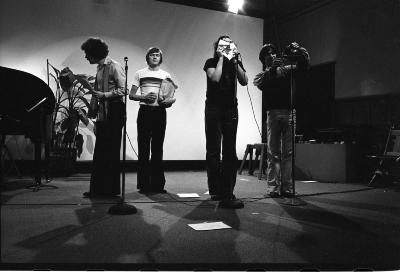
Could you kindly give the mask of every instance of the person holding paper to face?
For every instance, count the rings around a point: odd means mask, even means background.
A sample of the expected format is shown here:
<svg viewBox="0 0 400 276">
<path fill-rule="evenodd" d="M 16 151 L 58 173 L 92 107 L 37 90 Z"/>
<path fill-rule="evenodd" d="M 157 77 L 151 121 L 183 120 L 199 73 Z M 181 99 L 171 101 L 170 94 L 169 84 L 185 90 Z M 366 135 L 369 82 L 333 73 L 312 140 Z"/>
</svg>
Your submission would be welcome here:
<svg viewBox="0 0 400 276">
<path fill-rule="evenodd" d="M 206 160 L 207 166 L 208 186 L 211 199 L 220 201 L 220 207 L 231 208 L 243 208 L 243 203 L 234 196 L 233 192 L 236 181 L 237 169 L 236 139 L 238 120 L 238 113 L 236 93 L 236 82 L 238 81 L 242 86 L 247 85 L 247 76 L 242 64 L 238 57 L 238 53 L 235 43 L 226 35 L 218 38 L 214 45 L 214 57 L 210 58 L 206 61 L 203 69 L 206 73 L 207 81 L 207 87 L 205 107 Z M 222 147 L 222 164 L 221 161 L 221 145 Z"/>
</svg>

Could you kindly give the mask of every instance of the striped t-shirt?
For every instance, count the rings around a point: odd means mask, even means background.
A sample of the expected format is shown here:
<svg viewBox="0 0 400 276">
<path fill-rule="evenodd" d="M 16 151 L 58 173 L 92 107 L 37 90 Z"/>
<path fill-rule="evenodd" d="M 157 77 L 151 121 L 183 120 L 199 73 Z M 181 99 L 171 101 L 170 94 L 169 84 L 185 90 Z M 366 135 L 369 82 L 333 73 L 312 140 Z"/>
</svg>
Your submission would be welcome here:
<svg viewBox="0 0 400 276">
<path fill-rule="evenodd" d="M 155 70 L 151 70 L 147 67 L 135 72 L 134 80 L 132 85 L 136 86 L 136 87 L 140 88 L 140 94 L 143 96 L 153 92 L 157 94 L 157 98 L 154 103 L 148 104 L 149 103 L 140 102 L 141 105 L 158 106 L 158 97 L 161 85 L 162 80 L 166 78 L 171 78 L 169 73 L 161 69 Z"/>
</svg>

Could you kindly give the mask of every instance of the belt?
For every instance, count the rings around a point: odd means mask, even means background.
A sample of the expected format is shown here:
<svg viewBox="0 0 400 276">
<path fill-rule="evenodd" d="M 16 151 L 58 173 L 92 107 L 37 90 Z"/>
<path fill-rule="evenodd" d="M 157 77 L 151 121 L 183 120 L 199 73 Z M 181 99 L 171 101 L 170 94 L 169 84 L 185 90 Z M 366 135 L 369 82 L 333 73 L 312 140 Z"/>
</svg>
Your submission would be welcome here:
<svg viewBox="0 0 400 276">
<path fill-rule="evenodd" d="M 157 110 L 161 110 L 165 109 L 165 107 L 155 106 L 144 105 L 140 105 L 140 109 L 148 111 L 147 110 L 155 111 Z"/>
</svg>

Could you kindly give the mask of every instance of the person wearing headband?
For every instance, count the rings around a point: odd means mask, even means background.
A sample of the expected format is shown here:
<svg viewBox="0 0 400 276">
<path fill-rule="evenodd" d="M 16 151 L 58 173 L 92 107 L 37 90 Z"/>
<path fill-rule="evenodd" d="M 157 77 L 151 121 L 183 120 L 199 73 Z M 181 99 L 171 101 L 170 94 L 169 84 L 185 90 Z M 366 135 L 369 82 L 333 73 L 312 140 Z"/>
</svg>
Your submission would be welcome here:
<svg viewBox="0 0 400 276">
<path fill-rule="evenodd" d="M 129 99 L 139 102 L 140 107 L 138 112 L 137 121 L 138 162 L 137 187 L 140 193 L 164 193 L 168 192 L 164 188 L 166 183 L 163 165 L 163 146 L 166 128 L 167 117 L 166 108 L 170 108 L 175 101 L 173 93 L 165 97 L 162 91 L 165 83 L 174 91 L 177 87 L 170 74 L 159 67 L 163 61 L 163 53 L 158 47 L 150 47 L 145 56 L 147 64 L 146 67 L 135 72 L 132 87 L 129 95 Z M 150 151 L 151 153 L 151 161 L 150 158 Z"/>
</svg>

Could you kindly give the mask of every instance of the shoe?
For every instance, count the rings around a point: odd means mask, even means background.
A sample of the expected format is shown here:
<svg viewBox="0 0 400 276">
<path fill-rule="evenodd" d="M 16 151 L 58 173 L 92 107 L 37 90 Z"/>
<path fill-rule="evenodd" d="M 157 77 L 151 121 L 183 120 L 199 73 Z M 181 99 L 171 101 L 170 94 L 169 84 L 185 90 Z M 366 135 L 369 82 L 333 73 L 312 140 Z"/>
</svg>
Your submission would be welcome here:
<svg viewBox="0 0 400 276">
<path fill-rule="evenodd" d="M 138 192 L 142 194 L 146 194 L 153 193 L 149 190 L 141 189 L 140 188 Z"/>
<path fill-rule="evenodd" d="M 211 195 L 210 198 L 211 201 L 219 201 L 223 199 L 223 197 L 219 195 Z"/>
<path fill-rule="evenodd" d="M 84 192 L 83 195 L 84 198 L 90 198 L 93 196 L 89 193 L 91 192 Z"/>
<path fill-rule="evenodd" d="M 264 196 L 266 198 L 277 198 L 281 196 L 281 191 L 280 186 L 276 185 L 268 185 L 266 193 Z"/>
<path fill-rule="evenodd" d="M 219 203 L 218 207 L 223 208 L 233 209 L 237 209 L 244 208 L 244 204 L 240 199 L 236 199 L 236 198 L 234 195 L 233 197 L 226 199 L 222 199 Z"/>
<path fill-rule="evenodd" d="M 155 194 L 159 193 L 166 194 L 167 192 L 168 191 L 164 189 L 160 190 L 148 190 L 140 189 L 138 192 L 142 194 Z"/>
<path fill-rule="evenodd" d="M 278 193 L 280 192 L 268 192 L 264 194 L 263 197 L 266 198 L 278 198 L 282 196 Z"/>
<path fill-rule="evenodd" d="M 283 197 L 290 198 L 294 198 L 295 196 L 292 191 L 283 191 L 282 194 Z"/>
<path fill-rule="evenodd" d="M 278 192 L 280 191 L 272 191 L 266 194 L 271 198 L 278 198 L 282 195 Z"/>
</svg>

